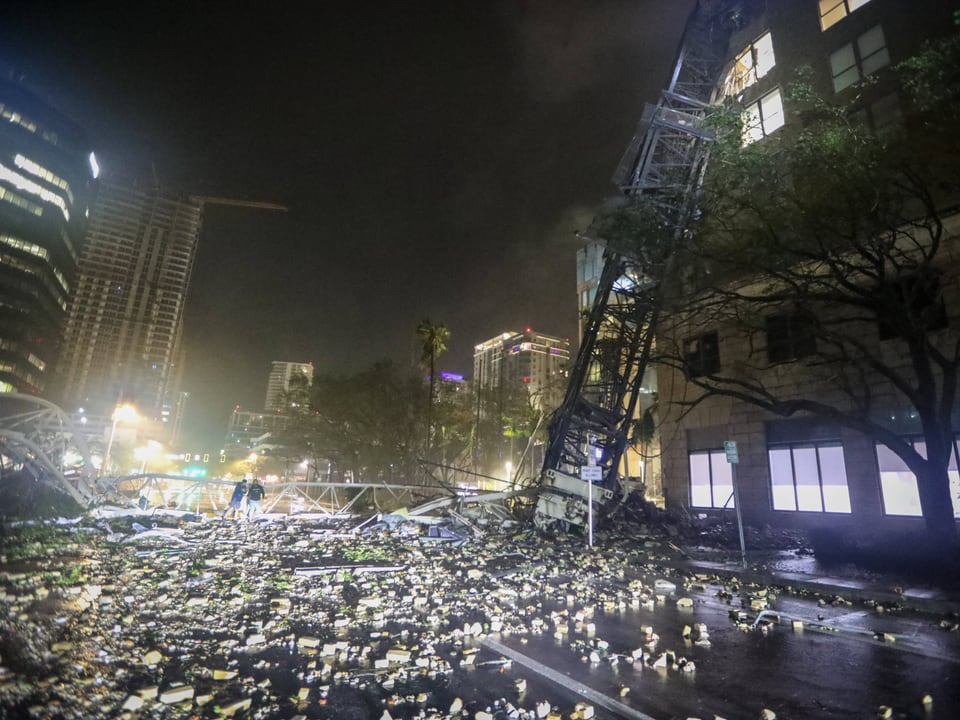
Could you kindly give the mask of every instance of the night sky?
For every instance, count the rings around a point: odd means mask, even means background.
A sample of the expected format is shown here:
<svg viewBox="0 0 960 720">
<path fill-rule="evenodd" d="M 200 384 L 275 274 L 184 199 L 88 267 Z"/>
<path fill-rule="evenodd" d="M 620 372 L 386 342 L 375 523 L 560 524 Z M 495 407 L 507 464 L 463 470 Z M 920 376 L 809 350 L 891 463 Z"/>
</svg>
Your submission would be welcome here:
<svg viewBox="0 0 960 720">
<path fill-rule="evenodd" d="M 585 0 L 579 3 L 530 0 L 363 3 L 297 2 L 44 2 L 6 2 L 0 30 L 0 60 L 21 70 L 33 87 L 87 130 L 105 173 L 158 178 L 166 190 L 282 203 L 290 207 L 289 214 L 210 206 L 206 214 L 185 319 L 187 362 L 184 384 L 194 397 L 187 427 L 219 441 L 231 406 L 261 409 L 270 360 L 312 361 L 320 373 L 358 372 L 381 358 L 411 364 L 418 355 L 415 327 L 423 317 L 446 324 L 453 334 L 441 368 L 471 375 L 473 345 L 504 330 L 528 327 L 569 338 L 576 349 L 575 231 L 586 229 L 598 202 L 616 191 L 609 180 L 647 103 L 666 85 L 683 24 L 696 0 Z"/>
</svg>

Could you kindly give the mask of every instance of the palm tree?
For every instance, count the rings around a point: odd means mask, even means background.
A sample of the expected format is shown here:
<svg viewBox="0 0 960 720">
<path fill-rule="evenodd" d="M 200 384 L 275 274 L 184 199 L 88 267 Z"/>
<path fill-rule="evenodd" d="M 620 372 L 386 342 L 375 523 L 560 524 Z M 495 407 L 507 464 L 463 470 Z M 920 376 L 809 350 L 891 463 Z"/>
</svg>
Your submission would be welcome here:
<svg viewBox="0 0 960 720">
<path fill-rule="evenodd" d="M 421 341 L 421 353 L 420 362 L 428 368 L 429 374 L 429 393 L 427 413 L 427 429 L 426 452 L 430 451 L 432 432 L 432 410 L 435 390 L 435 362 L 437 357 L 447 350 L 447 342 L 450 336 L 450 331 L 445 325 L 432 323 L 429 319 L 425 319 L 417 326 L 417 334 Z"/>
</svg>

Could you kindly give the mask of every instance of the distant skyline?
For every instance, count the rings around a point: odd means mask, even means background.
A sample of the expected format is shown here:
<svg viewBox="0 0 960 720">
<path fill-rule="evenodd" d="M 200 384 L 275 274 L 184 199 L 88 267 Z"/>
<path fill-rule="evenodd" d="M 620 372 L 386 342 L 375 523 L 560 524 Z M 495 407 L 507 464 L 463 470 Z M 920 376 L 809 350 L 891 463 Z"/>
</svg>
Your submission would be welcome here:
<svg viewBox="0 0 960 720">
<path fill-rule="evenodd" d="M 474 4 L 431 2 L 368 7 L 288 2 L 267 11 L 261 3 L 109 2 L 15 2 L 6 3 L 0 34 L 0 61 L 21 71 L 29 85 L 87 130 L 106 174 L 157 179 L 166 190 L 276 202 L 291 208 L 286 214 L 216 206 L 207 207 L 185 319 L 187 362 L 183 388 L 193 396 L 185 427 L 216 442 L 232 406 L 260 407 L 272 360 L 313 362 L 318 374 L 356 372 L 383 358 L 411 365 L 419 355 L 415 325 L 426 317 L 451 329 L 450 350 L 439 361 L 442 369 L 470 376 L 473 345 L 504 330 L 535 329 L 578 344 L 574 232 L 585 230 L 598 203 L 616 191 L 609 180 L 634 131 L 643 107 L 666 84 L 684 22 L 695 1 L 611 0 L 579 3 L 505 0 Z"/>
</svg>

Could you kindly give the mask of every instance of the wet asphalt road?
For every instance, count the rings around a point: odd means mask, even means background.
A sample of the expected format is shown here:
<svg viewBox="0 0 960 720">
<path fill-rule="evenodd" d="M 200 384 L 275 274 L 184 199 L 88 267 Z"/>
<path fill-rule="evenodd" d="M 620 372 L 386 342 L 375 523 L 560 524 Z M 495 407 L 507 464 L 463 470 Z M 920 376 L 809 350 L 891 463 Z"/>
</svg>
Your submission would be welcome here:
<svg viewBox="0 0 960 720">
<path fill-rule="evenodd" d="M 569 641 L 541 635 L 523 642 L 515 638 L 500 639 L 509 647 L 564 674 L 573 684 L 584 684 L 652 718 L 698 717 L 757 718 L 764 707 L 774 711 L 779 720 L 809 718 L 876 718 L 881 705 L 891 707 L 891 717 L 949 720 L 960 717 L 960 635 L 939 629 L 936 617 L 902 613 L 881 613 L 855 605 L 819 605 L 816 599 L 786 594 L 775 597 L 770 605 L 780 613 L 779 621 L 766 629 L 743 632 L 729 616 L 742 602 L 736 595 L 728 602 L 716 595 L 722 588 L 711 585 L 699 591 L 678 593 L 695 600 L 692 610 L 678 609 L 672 596 L 653 610 L 635 609 L 595 615 L 596 637 L 608 641 L 610 654 L 627 653 L 644 644 L 643 626 L 650 626 L 660 635 L 659 650 L 672 650 L 696 663 L 695 673 L 603 660 L 599 663 L 583 662 L 584 654 L 571 649 Z M 709 630 L 710 648 L 698 647 L 681 636 L 682 627 L 704 622 Z M 616 718 L 625 716 L 612 711 L 599 711 L 597 717 Z M 805 620 L 802 632 L 793 629 L 792 617 Z M 514 662 L 510 671 L 522 675 L 527 669 Z M 934 700 L 928 707 L 921 702 L 926 694 Z"/>
</svg>

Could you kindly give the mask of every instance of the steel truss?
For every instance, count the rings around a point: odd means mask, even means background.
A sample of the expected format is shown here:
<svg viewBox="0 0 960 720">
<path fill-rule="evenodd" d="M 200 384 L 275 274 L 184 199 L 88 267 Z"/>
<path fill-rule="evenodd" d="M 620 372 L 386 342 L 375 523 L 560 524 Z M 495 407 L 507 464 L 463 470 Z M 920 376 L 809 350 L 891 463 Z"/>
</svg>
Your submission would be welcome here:
<svg viewBox="0 0 960 720">
<path fill-rule="evenodd" d="M 58 406 L 34 396 L 14 393 L 0 393 L 0 478 L 16 475 L 26 476 L 69 495 L 82 506 L 87 507 L 104 493 L 98 486 L 96 469 L 90 459 L 90 453 L 84 436 Z M 71 451 L 80 459 L 68 467 L 65 463 Z"/>
<path fill-rule="evenodd" d="M 563 403 L 552 418 L 534 521 L 540 528 L 560 524 L 582 526 L 587 523 L 589 496 L 599 507 L 609 502 L 620 490 L 619 467 L 632 430 L 666 288 L 663 279 L 671 276 L 672 267 L 695 210 L 696 194 L 704 173 L 712 134 L 704 120 L 715 97 L 732 26 L 733 3 L 702 1 L 688 23 L 671 81 L 656 105 L 647 105 L 636 133 L 615 173 L 614 180 L 626 198 L 622 211 L 635 213 L 645 229 L 628 250 L 607 242 L 604 265 Z M 599 465 L 601 477 L 591 488 L 581 478 L 583 467 Z"/>
</svg>

